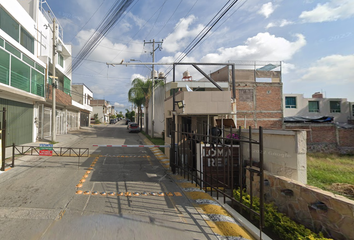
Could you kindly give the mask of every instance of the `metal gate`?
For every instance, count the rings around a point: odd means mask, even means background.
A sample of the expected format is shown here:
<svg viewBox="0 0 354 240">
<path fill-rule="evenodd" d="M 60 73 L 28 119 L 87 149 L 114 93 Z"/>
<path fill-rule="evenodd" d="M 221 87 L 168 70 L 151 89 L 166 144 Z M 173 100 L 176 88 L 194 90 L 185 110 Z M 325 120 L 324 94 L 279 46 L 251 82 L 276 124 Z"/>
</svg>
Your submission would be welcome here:
<svg viewBox="0 0 354 240">
<path fill-rule="evenodd" d="M 0 110 L 1 115 L 0 116 L 0 152 L 1 168 L 0 170 L 3 171 L 5 170 L 5 149 L 6 131 L 6 109 L 5 106 L 1 112 Z"/>
<path fill-rule="evenodd" d="M 261 126 L 258 130 L 259 132 L 259 139 L 252 139 L 252 130 L 250 127 L 248 133 L 242 132 L 241 128 L 237 129 L 227 128 L 218 128 L 210 126 L 199 126 L 195 129 L 210 129 L 206 134 L 191 131 L 190 126 L 182 125 L 177 125 L 177 130 L 170 126 L 172 133 L 172 141 L 170 155 L 170 163 L 172 171 L 181 175 L 196 184 L 196 186 L 217 197 L 223 196 L 225 202 L 230 201 L 232 206 L 243 212 L 247 212 L 250 217 L 256 216 L 259 220 L 260 236 L 262 233 L 262 228 L 264 225 L 264 204 L 263 149 L 263 131 Z M 254 182 L 254 174 L 259 175 L 260 197 L 260 212 L 255 211 L 252 203 L 255 202 L 252 191 L 252 182 Z M 255 163 L 252 160 L 252 145 L 258 145 L 259 151 L 259 162 Z M 243 199 L 247 184 L 250 188 L 250 205 L 246 204 Z M 233 192 L 236 188 L 240 190 L 240 199 L 234 198 Z M 248 145 L 249 152 L 243 152 L 243 146 Z M 250 175 L 249 182 L 246 181 L 246 174 Z"/>
<path fill-rule="evenodd" d="M 0 109 L 6 107 L 6 117 L 7 123 L 6 140 L 5 142 L 6 146 L 11 146 L 12 143 L 21 144 L 32 142 L 33 132 L 33 125 L 34 121 L 33 116 L 33 105 L 23 103 L 5 99 L 0 99 Z"/>
</svg>

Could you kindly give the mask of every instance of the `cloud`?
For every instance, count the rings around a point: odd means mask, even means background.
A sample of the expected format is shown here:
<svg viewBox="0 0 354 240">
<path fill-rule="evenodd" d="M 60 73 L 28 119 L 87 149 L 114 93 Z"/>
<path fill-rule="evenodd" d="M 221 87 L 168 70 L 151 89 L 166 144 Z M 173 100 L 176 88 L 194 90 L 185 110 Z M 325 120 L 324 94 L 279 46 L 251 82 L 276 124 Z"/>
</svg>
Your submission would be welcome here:
<svg viewBox="0 0 354 240">
<path fill-rule="evenodd" d="M 272 2 L 268 2 L 268 3 L 263 4 L 261 8 L 257 13 L 261 15 L 264 15 L 266 19 L 267 18 L 273 13 L 276 7 L 277 6 L 273 6 Z"/>
<path fill-rule="evenodd" d="M 193 29 L 189 29 L 190 25 L 195 21 L 196 17 L 192 15 L 191 15 L 186 18 L 182 18 L 175 27 L 173 32 L 166 37 L 163 44 L 163 49 L 168 52 L 175 52 L 180 50 L 185 47 L 189 44 L 190 40 L 196 36 L 203 30 L 204 26 L 200 25 L 198 25 Z"/>
<path fill-rule="evenodd" d="M 254 60 L 261 61 L 259 60 L 270 61 L 268 60 L 277 61 L 283 61 L 291 59 L 294 54 L 299 51 L 302 47 L 306 45 L 305 37 L 301 34 L 296 34 L 297 39 L 293 43 L 284 38 L 269 34 L 267 31 L 263 33 L 258 33 L 256 36 L 248 38 L 245 42 L 245 44 L 230 48 L 219 48 L 217 53 L 211 53 L 202 58 L 202 62 L 226 62 L 230 60 Z"/>
<path fill-rule="evenodd" d="M 145 81 L 148 79 L 140 74 L 133 74 L 131 77 L 131 83 L 134 79 L 139 78 L 144 81 Z"/>
<path fill-rule="evenodd" d="M 283 20 L 276 21 L 274 22 L 270 22 L 266 27 L 266 29 L 273 27 L 283 27 L 289 25 L 294 24 L 294 22 L 286 20 L 287 19 L 283 19 Z"/>
<path fill-rule="evenodd" d="M 352 0 L 330 0 L 330 1 L 323 4 L 317 4 L 317 5 L 313 10 L 309 11 L 303 11 L 299 17 L 300 18 L 305 22 L 325 22 L 336 21 L 340 19 L 345 19 L 354 16 L 354 1 Z"/>
<path fill-rule="evenodd" d="M 125 105 L 123 104 L 121 104 L 117 102 L 115 102 L 114 105 L 115 108 L 125 108 Z"/>
<path fill-rule="evenodd" d="M 354 83 L 354 70 L 353 66 L 354 58 L 354 54 L 352 55 L 332 55 L 324 57 L 318 60 L 314 65 L 307 69 L 307 73 L 303 75 L 300 79 L 300 81 L 313 82 L 318 82 L 337 85 L 340 84 Z"/>
<path fill-rule="evenodd" d="M 127 61 L 132 58 L 139 58 L 143 50 L 143 46 L 142 42 L 138 40 L 130 41 L 129 44 L 115 43 L 105 37 L 103 37 L 99 44 L 93 52 L 89 55 L 91 59 L 95 59 L 96 61 L 109 62 L 114 60 L 117 62 L 121 62 L 122 59 L 126 59 L 124 60 Z M 76 37 L 80 45 L 73 49 L 80 50 L 92 35 L 93 35 L 94 31 L 93 29 L 89 30 L 83 30 L 78 33 Z"/>
</svg>

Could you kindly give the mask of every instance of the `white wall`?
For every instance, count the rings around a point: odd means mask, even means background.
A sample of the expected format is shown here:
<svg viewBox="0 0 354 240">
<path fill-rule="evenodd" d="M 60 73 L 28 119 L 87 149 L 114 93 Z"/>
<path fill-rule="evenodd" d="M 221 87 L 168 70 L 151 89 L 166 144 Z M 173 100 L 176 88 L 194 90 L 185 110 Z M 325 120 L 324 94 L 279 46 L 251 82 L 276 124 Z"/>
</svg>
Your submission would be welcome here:
<svg viewBox="0 0 354 240">
<path fill-rule="evenodd" d="M 306 131 L 298 130 L 280 131 L 282 130 L 263 130 L 263 144 L 264 169 L 275 175 L 282 176 L 298 181 L 304 184 L 307 184 L 307 159 L 306 155 L 307 151 L 306 138 Z M 252 144 L 252 157 L 253 161 L 259 161 L 259 145 Z M 249 160 L 249 144 L 243 144 L 243 156 L 245 160 Z M 258 141 L 259 139 L 259 130 L 253 130 L 252 139 Z M 242 130 L 242 138 L 249 138 L 248 130 Z"/>
<path fill-rule="evenodd" d="M 312 117 L 321 116 L 330 116 L 334 117 L 334 122 L 347 122 L 348 119 L 352 119 L 350 108 L 350 102 L 343 98 L 304 98 L 303 94 L 283 94 L 284 117 L 293 116 L 314 116 Z M 341 113 L 334 113 L 330 112 L 330 101 L 341 101 Z M 308 101 L 319 101 L 319 112 L 309 112 L 308 107 Z M 286 108 L 285 101 L 285 97 L 296 97 L 296 108 Z"/>
<path fill-rule="evenodd" d="M 154 133 L 155 137 L 162 137 L 162 131 L 164 131 L 165 120 L 164 111 L 165 90 L 165 86 L 161 86 L 156 89 L 155 88 L 154 97 L 154 109 L 155 107 L 154 114 L 154 123 L 155 121 L 154 129 Z M 149 122 L 149 135 L 151 135 L 152 127 L 152 106 L 153 104 L 152 97 L 149 102 L 148 114 Z"/>
</svg>

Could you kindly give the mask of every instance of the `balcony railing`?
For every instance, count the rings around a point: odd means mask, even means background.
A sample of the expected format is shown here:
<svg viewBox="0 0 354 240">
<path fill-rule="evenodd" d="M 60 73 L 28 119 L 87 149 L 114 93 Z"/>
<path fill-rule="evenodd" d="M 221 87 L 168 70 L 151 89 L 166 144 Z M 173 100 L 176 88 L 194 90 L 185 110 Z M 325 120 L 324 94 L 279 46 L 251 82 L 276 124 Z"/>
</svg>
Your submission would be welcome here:
<svg viewBox="0 0 354 240">
<path fill-rule="evenodd" d="M 50 24 L 51 22 L 52 24 L 54 17 L 56 21 L 56 23 L 58 26 L 58 34 L 59 38 L 63 40 L 64 39 L 63 34 L 63 28 L 58 20 L 58 19 L 54 14 L 47 2 L 46 0 L 41 0 L 40 2 L 40 6 L 39 6 L 42 13 Z"/>
</svg>

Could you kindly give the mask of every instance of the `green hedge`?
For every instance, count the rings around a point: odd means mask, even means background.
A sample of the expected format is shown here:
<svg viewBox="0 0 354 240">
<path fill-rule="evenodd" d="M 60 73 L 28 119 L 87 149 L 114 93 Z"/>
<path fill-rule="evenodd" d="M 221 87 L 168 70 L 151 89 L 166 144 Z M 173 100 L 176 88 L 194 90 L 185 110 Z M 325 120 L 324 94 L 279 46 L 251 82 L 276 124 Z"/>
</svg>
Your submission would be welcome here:
<svg viewBox="0 0 354 240">
<path fill-rule="evenodd" d="M 264 204 L 264 215 L 265 219 L 264 224 L 265 224 L 265 228 L 271 231 L 281 239 L 294 240 L 324 240 L 329 238 L 324 238 L 322 233 L 317 234 L 308 229 L 304 226 L 295 222 L 288 217 L 283 214 L 278 212 L 276 207 L 272 204 Z M 243 204 L 250 207 L 250 196 L 243 190 L 242 196 Z M 260 213 L 260 205 L 259 198 L 253 197 L 253 208 L 256 212 Z M 234 197 L 236 200 L 240 200 L 240 189 L 234 191 Z"/>
</svg>

